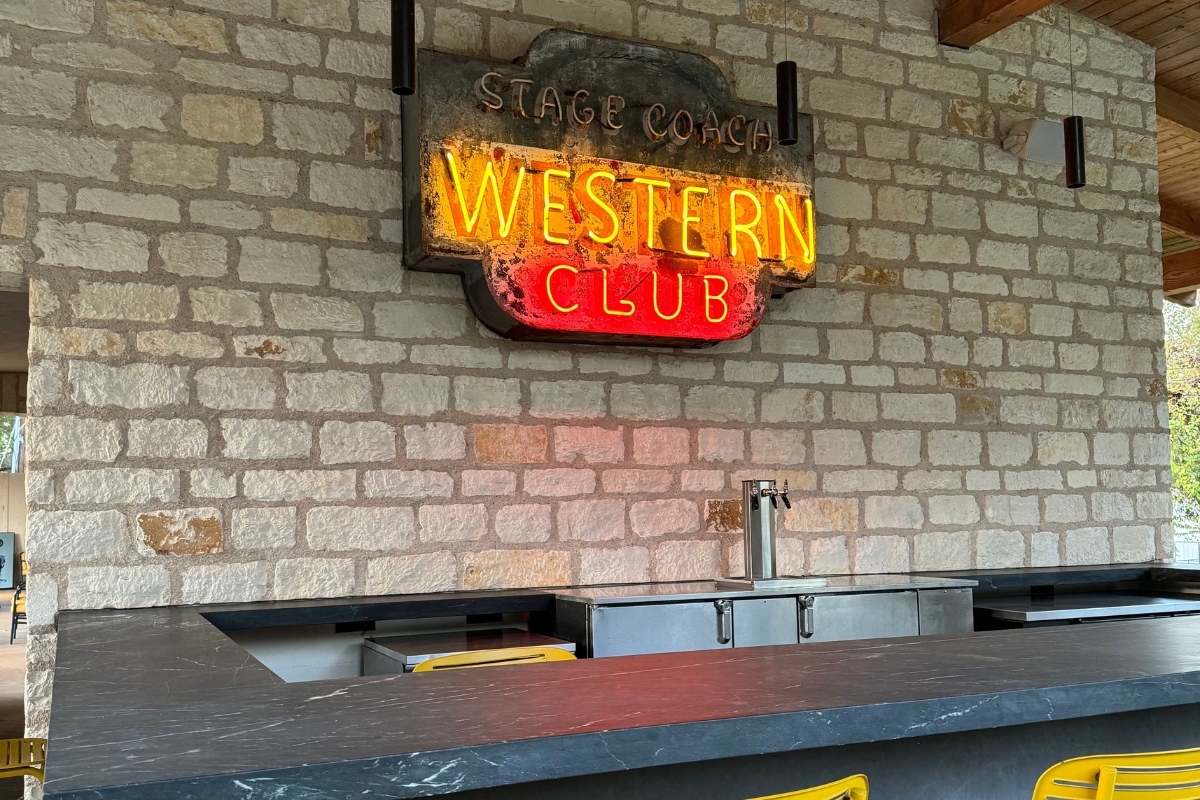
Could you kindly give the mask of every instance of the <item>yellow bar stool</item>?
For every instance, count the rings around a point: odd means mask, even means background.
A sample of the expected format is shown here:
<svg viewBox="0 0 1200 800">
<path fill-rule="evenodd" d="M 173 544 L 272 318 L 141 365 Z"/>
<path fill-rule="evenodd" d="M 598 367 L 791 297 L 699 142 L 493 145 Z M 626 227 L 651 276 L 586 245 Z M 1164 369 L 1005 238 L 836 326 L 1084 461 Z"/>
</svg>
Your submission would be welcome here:
<svg viewBox="0 0 1200 800">
<path fill-rule="evenodd" d="M 420 663 L 413 669 L 413 673 L 497 666 L 575 660 L 575 655 L 559 648 L 549 647 L 517 647 L 475 651 L 433 658 Z"/>
<path fill-rule="evenodd" d="M 868 800 L 868 782 L 866 776 L 860 774 L 837 781 L 813 788 L 758 798 L 754 800 Z"/>
<path fill-rule="evenodd" d="M 35 738 L 21 738 L 19 739 L 0 740 L 0 779 L 18 777 L 27 775 L 36 778 L 40 783 L 43 779 L 46 750 L 46 740 Z"/>
<path fill-rule="evenodd" d="M 1200 796 L 1200 748 L 1173 751 L 1133 754 L 1092 756 L 1067 760 L 1048 769 L 1038 781 L 1032 800 L 1197 800 Z"/>
<path fill-rule="evenodd" d="M 11 626 L 10 633 L 10 645 L 14 643 L 18 625 L 23 624 L 27 624 L 25 591 L 23 588 L 18 588 L 15 593 L 12 600 Z"/>
</svg>

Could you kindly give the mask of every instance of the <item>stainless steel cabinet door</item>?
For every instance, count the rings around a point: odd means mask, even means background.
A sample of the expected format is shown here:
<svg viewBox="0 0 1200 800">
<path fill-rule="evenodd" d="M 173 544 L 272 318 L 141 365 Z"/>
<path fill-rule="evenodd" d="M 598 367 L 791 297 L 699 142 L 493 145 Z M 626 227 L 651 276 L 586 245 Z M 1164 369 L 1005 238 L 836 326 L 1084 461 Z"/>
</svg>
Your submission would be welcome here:
<svg viewBox="0 0 1200 800">
<path fill-rule="evenodd" d="M 973 591 L 969 588 L 919 590 L 919 605 L 920 635 L 935 635 L 973 632 Z"/>
<path fill-rule="evenodd" d="M 732 601 L 734 646 L 739 648 L 757 646 L 789 644 L 796 644 L 798 640 L 798 627 L 795 598 L 791 597 L 740 600 Z"/>
<path fill-rule="evenodd" d="M 718 602 L 704 602 L 617 606 L 596 606 L 592 611 L 592 656 L 597 657 L 729 648 L 733 645 L 731 633 L 732 621 L 728 612 L 719 613 Z"/>
<path fill-rule="evenodd" d="M 873 593 L 842 595 L 812 595 L 811 613 L 806 617 L 803 596 L 798 604 L 801 642 L 821 642 L 911 636 L 919 635 L 917 592 L 913 591 Z"/>
</svg>

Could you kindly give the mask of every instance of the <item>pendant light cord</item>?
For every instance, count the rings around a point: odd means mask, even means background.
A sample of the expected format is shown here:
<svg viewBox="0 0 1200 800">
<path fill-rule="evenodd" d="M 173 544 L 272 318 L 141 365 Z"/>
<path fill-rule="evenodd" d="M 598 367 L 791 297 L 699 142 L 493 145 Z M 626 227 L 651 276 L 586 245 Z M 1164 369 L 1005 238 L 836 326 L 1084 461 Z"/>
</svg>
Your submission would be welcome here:
<svg viewBox="0 0 1200 800">
<path fill-rule="evenodd" d="M 789 0 L 784 0 L 784 35 L 785 39 L 784 43 L 785 47 L 785 57 L 784 61 L 788 60 L 789 17 Z"/>
<path fill-rule="evenodd" d="M 1068 37 L 1070 86 L 1071 96 L 1071 115 L 1075 117 L 1075 86 L 1074 75 L 1073 52 L 1073 32 L 1071 14 L 1069 10 L 1064 9 L 1067 14 L 1068 22 Z"/>
</svg>

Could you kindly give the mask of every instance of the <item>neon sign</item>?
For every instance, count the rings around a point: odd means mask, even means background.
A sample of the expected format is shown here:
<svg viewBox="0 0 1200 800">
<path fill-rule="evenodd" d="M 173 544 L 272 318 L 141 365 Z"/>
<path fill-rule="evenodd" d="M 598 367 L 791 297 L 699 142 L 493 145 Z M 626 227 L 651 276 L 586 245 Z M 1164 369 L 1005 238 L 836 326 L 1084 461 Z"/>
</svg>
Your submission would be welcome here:
<svg viewBox="0 0 1200 800">
<path fill-rule="evenodd" d="M 403 104 L 406 263 L 410 268 L 461 272 L 473 310 L 490 328 L 510 338 L 696 346 L 744 337 L 760 322 L 771 295 L 806 285 L 815 261 L 814 210 L 811 198 L 811 134 L 807 150 L 773 146 L 766 112 L 731 101 L 717 67 L 702 57 L 562 31 L 549 31 L 533 42 L 523 77 L 455 56 L 422 52 L 419 77 L 438 75 L 446 91 L 423 91 Z M 604 85 L 592 108 L 581 85 Z M 671 94 L 673 113 L 654 99 L 656 91 Z M 527 89 L 542 86 L 530 107 Z M 601 54 L 589 65 L 587 51 Z"/>
</svg>

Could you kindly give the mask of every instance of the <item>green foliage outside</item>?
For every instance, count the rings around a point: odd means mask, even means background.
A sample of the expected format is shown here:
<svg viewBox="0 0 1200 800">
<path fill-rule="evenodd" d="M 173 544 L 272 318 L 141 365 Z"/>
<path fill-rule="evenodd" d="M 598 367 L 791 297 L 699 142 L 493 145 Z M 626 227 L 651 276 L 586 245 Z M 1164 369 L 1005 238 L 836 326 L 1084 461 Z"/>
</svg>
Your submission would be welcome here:
<svg viewBox="0 0 1200 800">
<path fill-rule="evenodd" d="M 1200 523 L 1200 310 L 1186 308 L 1167 303 L 1164 310 L 1165 326 L 1165 341 L 1170 417 L 1171 468 L 1174 482 L 1177 534 Z"/>
<path fill-rule="evenodd" d="M 8 471 L 11 463 L 11 432 L 16 417 L 0 415 L 0 471 Z"/>
</svg>

